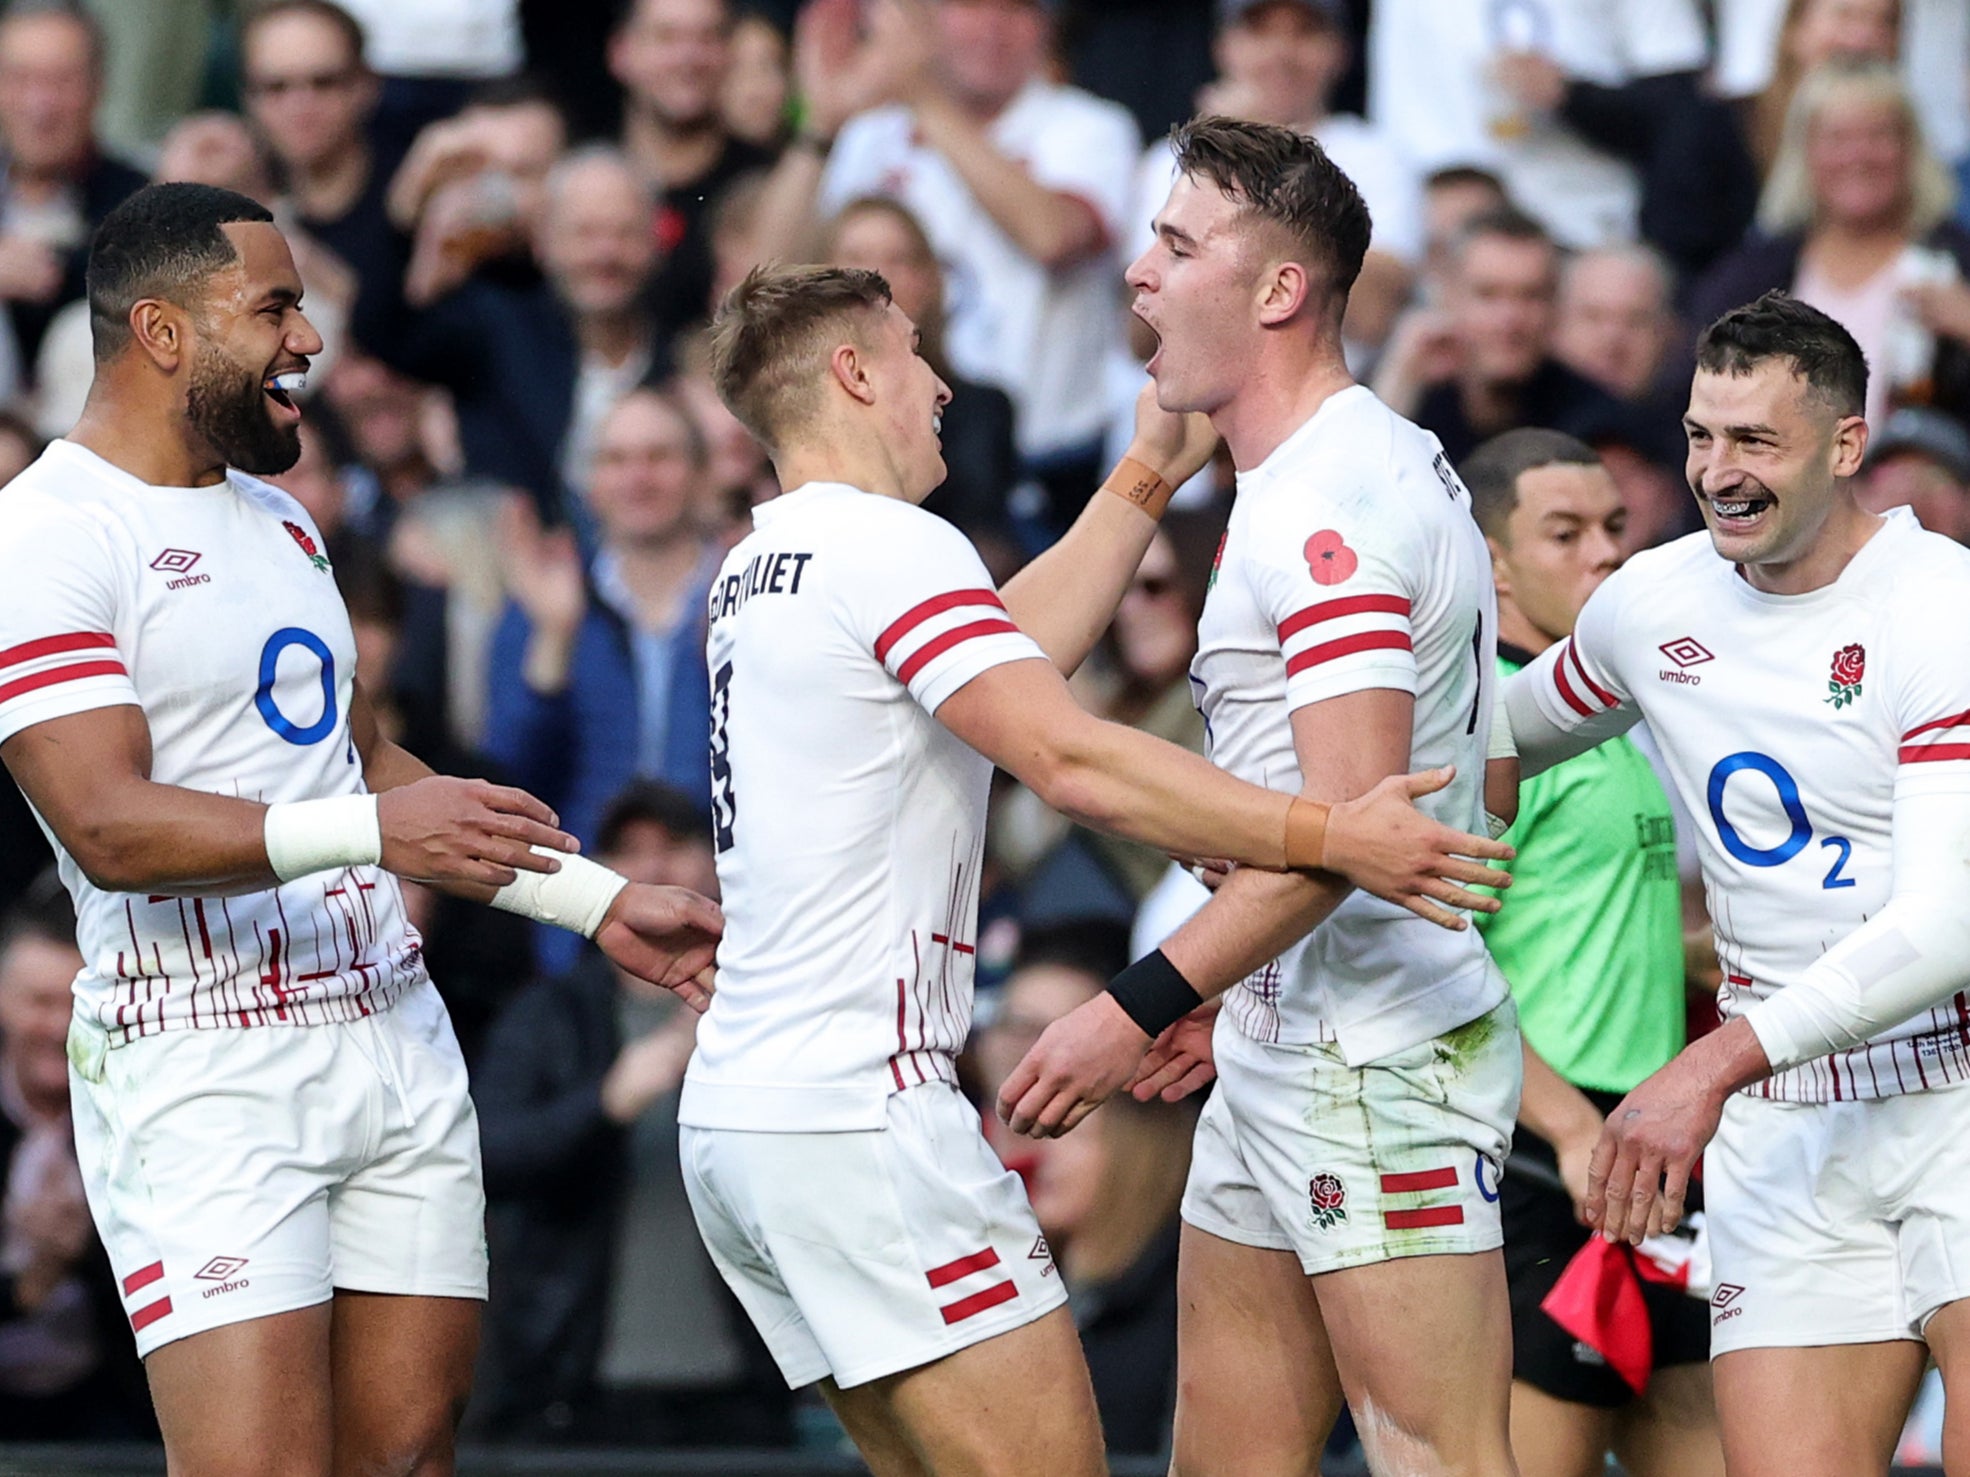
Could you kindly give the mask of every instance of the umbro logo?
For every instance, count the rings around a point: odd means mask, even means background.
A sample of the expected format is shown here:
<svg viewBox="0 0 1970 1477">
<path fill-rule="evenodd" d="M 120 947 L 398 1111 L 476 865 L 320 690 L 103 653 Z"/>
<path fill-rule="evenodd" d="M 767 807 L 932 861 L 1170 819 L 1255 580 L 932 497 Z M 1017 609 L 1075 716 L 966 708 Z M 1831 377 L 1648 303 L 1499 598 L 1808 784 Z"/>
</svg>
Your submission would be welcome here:
<svg viewBox="0 0 1970 1477">
<path fill-rule="evenodd" d="M 1718 1284 L 1710 1301 L 1712 1308 L 1718 1310 L 1713 1317 L 1713 1326 L 1741 1315 L 1744 1311 L 1741 1306 L 1734 1306 L 1745 1290 L 1743 1286 L 1726 1282 Z"/>
<path fill-rule="evenodd" d="M 1692 637 L 1685 636 L 1663 644 L 1658 648 L 1676 667 L 1661 669 L 1658 674 L 1659 680 L 1687 686 L 1700 686 L 1701 678 L 1686 669 L 1714 660 L 1714 654 Z"/>
<path fill-rule="evenodd" d="M 210 1260 L 194 1277 L 201 1280 L 216 1281 L 224 1281 L 247 1265 L 249 1259 L 239 1257 L 219 1256 Z"/>
<path fill-rule="evenodd" d="M 202 557 L 201 552 L 175 548 L 167 548 L 149 563 L 151 569 L 178 577 L 166 580 L 165 589 L 176 590 L 189 586 L 210 583 L 210 575 L 204 573 L 192 574 L 192 569 Z"/>
</svg>

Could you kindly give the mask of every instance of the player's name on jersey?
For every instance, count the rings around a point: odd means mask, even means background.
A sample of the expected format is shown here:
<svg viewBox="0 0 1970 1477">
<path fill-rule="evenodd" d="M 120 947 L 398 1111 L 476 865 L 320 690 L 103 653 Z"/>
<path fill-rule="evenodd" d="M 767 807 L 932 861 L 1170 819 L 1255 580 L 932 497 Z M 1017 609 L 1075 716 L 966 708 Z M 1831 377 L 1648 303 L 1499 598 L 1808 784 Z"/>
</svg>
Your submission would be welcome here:
<svg viewBox="0 0 1970 1477">
<path fill-rule="evenodd" d="M 709 597 L 709 618 L 714 621 L 734 613 L 757 594 L 799 594 L 807 563 L 814 557 L 808 552 L 761 553 L 750 560 L 743 571 L 726 577 L 713 585 Z"/>
</svg>

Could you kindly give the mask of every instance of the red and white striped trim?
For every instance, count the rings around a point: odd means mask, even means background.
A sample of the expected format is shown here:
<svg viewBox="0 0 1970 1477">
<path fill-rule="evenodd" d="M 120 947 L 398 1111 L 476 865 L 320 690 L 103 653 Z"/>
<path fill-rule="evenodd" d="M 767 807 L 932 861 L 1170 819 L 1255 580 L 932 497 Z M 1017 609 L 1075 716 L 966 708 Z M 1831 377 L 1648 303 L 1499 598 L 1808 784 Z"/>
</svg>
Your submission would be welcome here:
<svg viewBox="0 0 1970 1477">
<path fill-rule="evenodd" d="M 901 683 L 908 684 L 932 661 L 969 640 L 983 636 L 1018 633 L 1018 628 L 1007 616 L 999 596 L 990 589 L 948 591 L 919 603 L 892 622 L 875 641 L 874 654 Z"/>
<path fill-rule="evenodd" d="M 996 1281 L 982 1289 L 940 1307 L 940 1314 L 948 1327 L 1018 1297 L 1017 1286 L 1009 1279 Z M 981 1250 L 927 1270 L 924 1276 L 932 1290 L 939 1290 L 957 1282 L 976 1277 L 999 1266 L 1000 1258 L 995 1249 L 989 1246 Z"/>
<path fill-rule="evenodd" d="M 1460 1176 L 1454 1167 L 1445 1166 L 1438 1169 L 1381 1174 L 1378 1186 L 1383 1196 L 1413 1194 L 1457 1188 Z M 1412 1229 L 1463 1224 L 1466 1217 L 1462 1204 L 1448 1204 L 1382 1211 L 1385 1227 L 1392 1230 Z"/>
<path fill-rule="evenodd" d="M 1970 759 L 1970 709 L 1919 725 L 1902 735 L 1897 760 L 1902 764 Z"/>
<path fill-rule="evenodd" d="M 58 684 L 95 676 L 128 676 L 126 667 L 116 655 L 114 636 L 105 632 L 76 632 L 37 638 L 0 651 L 0 704 Z"/>
<path fill-rule="evenodd" d="M 1573 712 L 1582 718 L 1590 718 L 1619 705 L 1619 698 L 1594 681 L 1584 665 L 1573 638 L 1569 636 L 1552 668 L 1555 686 L 1561 698 Z"/>
<path fill-rule="evenodd" d="M 122 1295 L 127 1302 L 165 1276 L 163 1265 L 160 1259 L 122 1278 Z M 167 1295 L 147 1302 L 128 1313 L 133 1332 L 138 1332 L 172 1312 L 171 1298 Z"/>
<path fill-rule="evenodd" d="M 1413 650 L 1409 623 L 1413 607 L 1409 598 L 1389 594 L 1361 594 L 1317 602 L 1290 615 L 1278 625 L 1278 639 L 1289 677 L 1329 662 L 1371 650 Z M 1303 637 L 1308 638 L 1293 651 L 1287 648 Z"/>
</svg>

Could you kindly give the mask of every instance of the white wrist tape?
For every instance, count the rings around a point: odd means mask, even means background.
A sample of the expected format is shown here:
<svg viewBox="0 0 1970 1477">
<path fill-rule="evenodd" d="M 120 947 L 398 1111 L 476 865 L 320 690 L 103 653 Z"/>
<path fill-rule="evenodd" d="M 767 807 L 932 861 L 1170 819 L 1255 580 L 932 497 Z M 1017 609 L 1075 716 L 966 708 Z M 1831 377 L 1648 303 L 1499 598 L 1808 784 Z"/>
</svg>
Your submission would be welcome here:
<svg viewBox="0 0 1970 1477">
<path fill-rule="evenodd" d="M 1518 751 L 1513 735 L 1511 715 L 1502 693 L 1494 702 L 1489 731 L 1487 751 L 1487 760 L 1518 759 Z"/>
<path fill-rule="evenodd" d="M 565 928 L 591 939 L 617 896 L 628 884 L 628 878 L 584 857 L 537 846 L 532 851 L 559 859 L 560 870 L 552 874 L 520 870 L 515 881 L 503 887 L 491 898 L 492 907 Z"/>
<path fill-rule="evenodd" d="M 382 841 L 376 796 L 360 794 L 269 805 L 266 811 L 263 836 L 268 860 L 275 875 L 284 883 L 311 874 L 351 866 L 376 865 L 382 857 Z"/>
</svg>

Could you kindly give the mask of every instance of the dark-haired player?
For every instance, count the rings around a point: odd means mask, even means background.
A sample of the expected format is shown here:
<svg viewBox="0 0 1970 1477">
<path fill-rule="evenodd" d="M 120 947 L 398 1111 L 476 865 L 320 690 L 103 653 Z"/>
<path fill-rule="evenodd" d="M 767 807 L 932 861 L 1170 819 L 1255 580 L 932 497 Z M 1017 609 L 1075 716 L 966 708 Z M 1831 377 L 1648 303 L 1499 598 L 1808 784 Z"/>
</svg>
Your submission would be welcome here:
<svg viewBox="0 0 1970 1477">
<path fill-rule="evenodd" d="M 1725 983 L 1719 999 L 1726 1021 L 1628 1094 L 1609 1117 L 1589 1170 L 1588 1218 L 1611 1239 L 1638 1241 L 1655 1222 L 1679 1217 L 1692 1163 L 1706 1143 L 1704 1190 L 1714 1266 L 1711 1348 L 1727 1466 L 1733 1477 L 1822 1477 L 1886 1469 L 1926 1360 L 1935 1358 L 1946 1386 L 1945 1460 L 1957 1471 L 1970 1445 L 1970 1026 L 1970 553 L 1900 511 L 1869 514 L 1853 494 L 1866 449 L 1866 363 L 1849 331 L 1818 310 L 1776 292 L 1721 316 L 1701 337 L 1686 416 L 1687 477 L 1709 530 L 1637 556 L 1590 596 L 1570 638 L 1527 667 L 1509 686 L 1510 723 L 1533 770 L 1646 718 L 1695 825 Z"/>
<path fill-rule="evenodd" d="M 1511 1350 L 1496 1184 L 1518 1104 L 1521 1047 L 1507 987 L 1476 934 L 1435 929 L 1333 879 L 1236 871 L 1189 923 L 1117 983 L 1153 978 L 1174 1012 L 1223 993 L 1214 1039 L 1218 1088 L 1201 1116 L 1182 1216 L 1176 1472 L 1266 1477 L 1311 1471 L 1345 1396 L 1377 1471 L 1502 1477 L 1513 1470 L 1506 1427 Z M 1178 179 L 1155 223 L 1156 243 L 1129 269 L 1137 313 L 1161 338 L 1149 367 L 1163 408 L 1207 411 L 1238 466 L 1238 491 L 1191 671 L 1215 763 L 1242 778 L 1319 801 L 1343 801 L 1415 765 L 1456 765 L 1458 780 L 1419 804 L 1450 826 L 1480 827 L 1497 634 L 1489 558 L 1463 489 L 1432 436 L 1396 415 L 1347 374 L 1340 322 L 1369 239 L 1369 214 L 1352 184 L 1311 140 L 1287 129 L 1207 117 L 1177 131 Z M 1001 1093 L 1000 1108 L 1021 1131 L 1056 1132 L 1095 1085 L 1133 1066 L 1173 1015 L 1131 1019 L 1104 996 L 1051 1026 Z"/>
<path fill-rule="evenodd" d="M 300 452 L 293 389 L 322 343 L 300 308 L 301 285 L 286 243 L 263 207 L 222 189 L 166 184 L 134 194 L 98 228 L 87 273 L 97 372 L 80 422 L 10 486 L 0 552 L 0 753 L 55 843 L 84 958 L 69 1041 L 78 1156 L 155 1399 L 172 1470 L 196 1474 L 449 1473 L 486 1290 L 480 1155 L 463 1063 L 396 883 L 407 876 L 591 934 L 623 966 L 699 998 L 720 916 L 696 894 L 637 886 L 576 856 L 548 809 L 523 792 L 439 776 L 382 737 L 354 672 L 354 638 L 316 528 L 299 504 L 258 477 L 288 469 Z"/>
<path fill-rule="evenodd" d="M 956 1081 L 955 1058 L 968 1035 L 984 823 L 993 762 L 1081 821 L 1155 845 L 1275 866 L 1323 864 L 1458 925 L 1427 900 L 1476 901 L 1441 879 L 1499 876 L 1443 853 L 1498 855 L 1500 849 L 1420 816 L 1400 799 L 1445 782 L 1397 776 L 1358 803 L 1330 807 L 1240 782 L 1186 751 L 1080 710 L 1064 680 L 1098 640 L 1156 528 L 1150 513 L 1208 454 L 1176 418 L 1145 407 L 1136 450 L 1059 544 L 998 593 L 966 538 L 917 506 L 944 478 L 938 423 L 950 393 L 918 351 L 914 329 L 874 272 L 813 268 L 751 274 L 724 303 L 714 327 L 714 370 L 721 398 L 770 448 L 785 494 L 762 506 L 711 588 L 712 768 L 718 872 L 729 924 L 718 954 L 719 992 L 701 1027 L 679 1107 L 684 1180 L 707 1246 L 793 1386 L 817 1381 L 877 1474 L 1087 1477 L 1104 1470 L 1089 1383 L 1059 1280 L 1021 1187 L 992 1154 Z"/>
</svg>

